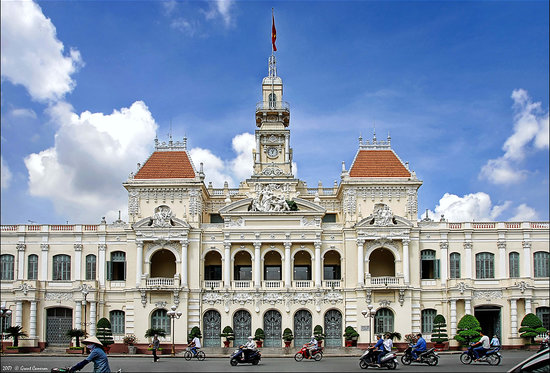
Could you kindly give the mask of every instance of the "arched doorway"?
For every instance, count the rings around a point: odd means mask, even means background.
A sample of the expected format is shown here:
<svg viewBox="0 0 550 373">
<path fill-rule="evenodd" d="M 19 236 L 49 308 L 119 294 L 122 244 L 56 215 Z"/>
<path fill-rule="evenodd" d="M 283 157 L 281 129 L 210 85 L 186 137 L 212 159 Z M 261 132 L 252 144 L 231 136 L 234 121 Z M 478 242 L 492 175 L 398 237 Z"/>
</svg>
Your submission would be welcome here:
<svg viewBox="0 0 550 373">
<path fill-rule="evenodd" d="M 332 309 L 326 312 L 324 317 L 325 341 L 325 345 L 328 347 L 342 347 L 342 335 L 343 337 L 342 328 L 342 314 L 337 310 Z"/>
<path fill-rule="evenodd" d="M 204 333 L 204 340 L 203 338 L 204 347 L 220 347 L 221 322 L 221 318 L 220 313 L 214 310 L 210 310 L 205 313 L 203 317 Z"/>
<path fill-rule="evenodd" d="M 311 340 L 312 330 L 312 316 L 310 312 L 306 310 L 298 310 L 294 316 L 294 342 L 296 347 L 300 347 Z"/>
<path fill-rule="evenodd" d="M 56 307 L 58 308 L 51 308 L 47 310 L 46 327 L 46 343 L 50 346 L 68 346 L 71 340 L 66 334 L 67 331 L 72 328 L 72 310 L 68 308 Z"/>
<path fill-rule="evenodd" d="M 282 322 L 282 316 L 278 311 L 274 310 L 268 310 L 264 315 L 264 330 L 265 336 L 264 343 L 265 347 L 281 347 L 282 336 L 281 332 Z"/>
<path fill-rule="evenodd" d="M 239 310 L 234 314 L 233 319 L 233 327 L 235 335 L 234 344 L 236 346 L 245 344 L 247 342 L 247 338 L 251 335 L 251 317 L 250 313 L 244 310 Z"/>
<path fill-rule="evenodd" d="M 204 261 L 204 281 L 222 281 L 222 259 L 220 254 L 216 251 L 211 251 L 206 254 Z"/>
<path fill-rule="evenodd" d="M 493 335 L 497 335 L 501 341 L 501 310 L 499 306 L 485 305 L 487 306 L 481 306 L 475 307 L 474 311 L 474 315 L 479 322 L 483 333 L 491 338 Z"/>
<path fill-rule="evenodd" d="M 390 250 L 381 247 L 376 249 L 370 254 L 369 259 L 369 272 L 372 277 L 383 277 L 387 276 L 394 277 L 395 275 L 395 258 L 393 254 Z"/>
<path fill-rule="evenodd" d="M 170 250 L 164 249 L 160 249 L 154 253 L 151 257 L 150 272 L 150 277 L 155 278 L 173 278 L 176 273 L 176 259 L 174 255 Z"/>
</svg>

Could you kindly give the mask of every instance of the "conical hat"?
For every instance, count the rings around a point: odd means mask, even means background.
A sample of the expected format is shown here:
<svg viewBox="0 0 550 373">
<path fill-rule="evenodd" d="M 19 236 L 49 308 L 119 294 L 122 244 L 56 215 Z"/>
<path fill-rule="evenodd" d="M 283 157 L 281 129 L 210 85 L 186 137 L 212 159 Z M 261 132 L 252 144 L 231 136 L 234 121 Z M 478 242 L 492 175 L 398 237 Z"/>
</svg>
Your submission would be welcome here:
<svg viewBox="0 0 550 373">
<path fill-rule="evenodd" d="M 98 345 L 103 346 L 103 345 L 98 339 L 96 336 L 91 336 L 81 341 L 85 344 L 88 343 L 93 343 Z"/>
</svg>

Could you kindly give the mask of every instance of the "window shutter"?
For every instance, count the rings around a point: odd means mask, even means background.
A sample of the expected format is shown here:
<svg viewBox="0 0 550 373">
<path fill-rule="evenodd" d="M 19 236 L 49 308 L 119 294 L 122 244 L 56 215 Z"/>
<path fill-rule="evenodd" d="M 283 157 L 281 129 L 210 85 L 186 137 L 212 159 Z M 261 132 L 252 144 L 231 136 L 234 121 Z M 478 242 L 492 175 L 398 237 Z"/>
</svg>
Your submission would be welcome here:
<svg viewBox="0 0 550 373">
<path fill-rule="evenodd" d="M 435 260 L 435 278 L 438 279 L 440 278 L 440 259 L 436 259 L 438 260 Z"/>
<path fill-rule="evenodd" d="M 107 266 L 107 279 L 109 282 L 112 278 L 112 262 L 110 261 L 108 261 L 106 262 Z"/>
<path fill-rule="evenodd" d="M 123 278 L 124 282 L 126 279 L 127 267 L 127 263 L 128 262 L 124 261 L 124 267 Z"/>
</svg>

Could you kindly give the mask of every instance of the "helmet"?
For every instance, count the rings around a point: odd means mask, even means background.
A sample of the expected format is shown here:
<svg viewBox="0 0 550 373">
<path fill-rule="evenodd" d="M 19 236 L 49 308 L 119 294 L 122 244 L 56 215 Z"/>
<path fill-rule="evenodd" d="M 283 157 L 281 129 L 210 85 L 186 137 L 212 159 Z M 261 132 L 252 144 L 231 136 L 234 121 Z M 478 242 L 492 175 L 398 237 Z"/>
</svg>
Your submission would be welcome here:
<svg viewBox="0 0 550 373">
<path fill-rule="evenodd" d="M 253 338 L 253 336 L 249 336 L 248 339 L 248 340 L 252 340 Z"/>
<path fill-rule="evenodd" d="M 312 335 L 311 337 L 312 339 L 315 338 L 315 335 Z"/>
</svg>

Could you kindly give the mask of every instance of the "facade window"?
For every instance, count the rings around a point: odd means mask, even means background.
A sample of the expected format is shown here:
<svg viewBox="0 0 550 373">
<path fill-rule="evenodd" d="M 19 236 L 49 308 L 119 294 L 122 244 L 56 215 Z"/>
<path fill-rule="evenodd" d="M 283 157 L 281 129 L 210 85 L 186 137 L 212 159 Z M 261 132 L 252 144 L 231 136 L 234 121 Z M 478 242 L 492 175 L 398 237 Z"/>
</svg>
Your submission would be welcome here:
<svg viewBox="0 0 550 373">
<path fill-rule="evenodd" d="M 220 265 L 206 265 L 205 268 L 205 280 L 216 281 L 220 281 L 222 278 L 222 266 Z"/>
<path fill-rule="evenodd" d="M 340 280 L 341 278 L 341 274 L 340 265 L 324 265 L 324 270 L 323 274 L 324 276 L 324 280 Z"/>
<path fill-rule="evenodd" d="M 252 266 L 250 265 L 235 265 L 234 268 L 234 279 L 237 281 L 248 280 L 252 280 Z"/>
<path fill-rule="evenodd" d="M 28 258 L 28 280 L 37 280 L 38 276 L 38 256 L 34 254 L 30 254 Z"/>
<path fill-rule="evenodd" d="M 436 255 L 434 250 L 422 250 L 421 253 L 421 279 L 436 279 L 440 277 L 439 272 L 439 259 L 436 259 Z"/>
<path fill-rule="evenodd" d="M 224 219 L 222 218 L 220 214 L 210 214 L 210 223 L 224 223 Z"/>
<path fill-rule="evenodd" d="M 322 221 L 324 223 L 336 223 L 336 214 L 332 213 L 328 213 L 323 216 Z"/>
<path fill-rule="evenodd" d="M 294 280 L 301 281 L 310 281 L 311 279 L 311 266 L 309 265 L 295 265 L 294 268 Z"/>
<path fill-rule="evenodd" d="M 170 320 L 168 316 L 167 315 L 167 311 L 163 309 L 157 309 L 152 313 L 151 318 L 151 327 L 154 328 L 159 328 L 163 329 L 166 333 L 168 335 L 170 335 L 171 331 L 170 324 Z"/>
<path fill-rule="evenodd" d="M 118 335 L 125 334 L 125 314 L 123 311 L 119 310 L 114 310 L 109 313 L 111 325 L 111 329 L 113 334 Z"/>
<path fill-rule="evenodd" d="M 11 327 L 12 321 L 12 315 L 7 315 L 1 318 L 1 332 L 4 333 L 7 328 Z"/>
<path fill-rule="evenodd" d="M 540 251 L 541 252 L 535 252 L 533 257 L 534 259 L 534 277 L 550 277 L 549 274 L 549 258 L 550 254 L 548 252 L 544 252 Z"/>
<path fill-rule="evenodd" d="M 486 252 L 476 254 L 476 279 L 490 279 L 494 278 L 494 254 Z"/>
<path fill-rule="evenodd" d="M 382 308 L 377 311 L 374 318 L 375 324 L 375 334 L 383 334 L 387 332 L 394 332 L 394 316 L 391 310 L 386 308 Z"/>
<path fill-rule="evenodd" d="M 85 267 L 86 265 L 86 280 L 96 280 L 96 256 L 92 254 L 90 254 L 86 256 Z"/>
<path fill-rule="evenodd" d="M 125 253 L 121 251 L 116 251 L 111 253 L 111 261 L 107 261 L 107 280 L 114 281 L 126 281 L 126 262 Z"/>
<path fill-rule="evenodd" d="M 536 310 L 536 314 L 542 322 L 544 328 L 545 328 L 550 331 L 550 307 L 538 307 Z"/>
<path fill-rule="evenodd" d="M 281 280 L 282 278 L 281 266 L 279 265 L 265 265 L 264 268 L 264 280 Z"/>
<path fill-rule="evenodd" d="M 515 278 L 520 277 L 520 264 L 519 262 L 520 258 L 519 253 L 515 252 L 511 252 L 509 255 L 509 275 L 511 278 Z"/>
<path fill-rule="evenodd" d="M 53 261 L 52 280 L 57 281 L 70 281 L 71 277 L 70 268 L 71 264 L 71 260 L 70 256 L 66 255 L 53 255 Z"/>
<path fill-rule="evenodd" d="M 450 278 L 452 279 L 456 279 L 461 278 L 460 261 L 460 254 L 455 252 L 450 254 Z"/>
<path fill-rule="evenodd" d="M 424 309 L 426 310 L 422 310 L 421 315 L 422 323 L 421 327 L 422 333 L 429 334 L 431 334 L 433 330 L 433 321 L 437 313 L 435 309 Z"/>
<path fill-rule="evenodd" d="M 269 108 L 271 109 L 276 108 L 276 98 L 277 100 L 276 94 L 272 93 L 270 93 L 269 96 Z"/>
<path fill-rule="evenodd" d="M 2 254 L 4 255 L 0 255 L 0 258 L 1 280 L 13 280 L 14 278 L 14 256 L 9 254 Z"/>
</svg>

